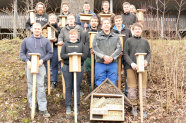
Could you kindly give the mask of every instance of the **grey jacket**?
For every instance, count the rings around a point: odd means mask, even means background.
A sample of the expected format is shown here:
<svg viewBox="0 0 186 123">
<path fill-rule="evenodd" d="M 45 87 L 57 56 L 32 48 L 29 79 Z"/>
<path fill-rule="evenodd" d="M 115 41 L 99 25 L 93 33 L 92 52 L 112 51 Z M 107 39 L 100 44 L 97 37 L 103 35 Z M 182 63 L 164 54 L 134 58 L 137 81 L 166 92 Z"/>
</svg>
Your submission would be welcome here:
<svg viewBox="0 0 186 123">
<path fill-rule="evenodd" d="M 96 62 L 104 63 L 103 56 L 105 56 L 105 55 L 113 57 L 113 62 L 117 62 L 118 61 L 117 58 L 118 58 L 120 54 L 122 49 L 121 47 L 120 38 L 117 36 L 118 35 L 112 32 L 108 35 L 107 35 L 102 31 L 98 33 L 97 33 L 94 38 L 93 43 L 93 50 L 95 54 L 96 58 Z"/>
<path fill-rule="evenodd" d="M 60 41 L 65 42 L 66 42 L 70 40 L 69 37 L 69 31 L 72 29 L 77 29 L 78 31 L 78 38 L 81 42 L 82 40 L 84 44 L 85 42 L 84 38 L 85 40 L 84 36 L 85 34 L 81 26 L 80 25 L 76 25 L 72 28 L 70 28 L 68 24 L 66 26 L 62 28 L 58 37 L 58 42 L 62 42 Z"/>
</svg>

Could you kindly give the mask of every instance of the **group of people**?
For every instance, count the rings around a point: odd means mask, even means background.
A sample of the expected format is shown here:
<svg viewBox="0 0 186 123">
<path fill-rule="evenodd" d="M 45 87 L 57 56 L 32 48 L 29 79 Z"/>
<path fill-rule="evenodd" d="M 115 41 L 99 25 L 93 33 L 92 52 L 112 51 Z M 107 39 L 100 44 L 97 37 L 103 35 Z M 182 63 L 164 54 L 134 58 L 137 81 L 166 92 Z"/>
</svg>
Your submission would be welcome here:
<svg viewBox="0 0 186 123">
<path fill-rule="evenodd" d="M 139 23 L 135 13 L 135 6 L 131 5 L 127 2 L 123 3 L 123 15 L 116 15 L 109 10 L 109 1 L 102 1 L 102 11 L 97 15 L 90 10 L 90 3 L 85 2 L 83 6 L 83 11 L 75 16 L 69 12 L 69 7 L 68 3 L 62 3 L 62 15 L 67 15 L 67 22 L 65 26 L 61 28 L 62 23 L 59 20 L 55 14 L 51 14 L 47 15 L 45 11 L 46 10 L 45 5 L 41 2 L 37 3 L 35 8 L 36 12 L 36 23 L 32 24 L 30 22 L 30 17 L 26 23 L 26 29 L 32 32 L 31 36 L 24 39 L 20 49 L 20 57 L 26 64 L 26 70 L 28 89 L 28 100 L 31 109 L 32 105 L 32 75 L 30 71 L 31 65 L 31 59 L 28 53 L 40 53 L 39 62 L 39 72 L 37 75 L 37 99 L 39 112 L 45 117 L 51 117 L 47 109 L 47 103 L 44 85 L 44 77 L 46 74 L 46 65 L 44 65 L 48 59 L 52 61 L 52 89 L 57 85 L 59 63 L 58 58 L 58 52 L 56 44 L 62 46 L 60 56 L 64 64 L 62 68 L 62 72 L 64 77 L 65 83 L 66 94 L 65 96 L 66 114 L 71 114 L 72 97 L 73 87 L 73 73 L 69 71 L 69 58 L 68 54 L 73 52 L 82 53 L 81 60 L 81 72 L 77 72 L 77 106 L 80 107 L 80 94 L 81 86 L 84 70 L 87 72 L 87 81 L 89 85 L 89 91 L 91 88 L 91 54 L 95 54 L 95 87 L 97 87 L 108 77 L 117 87 L 118 75 L 118 57 L 122 56 L 122 62 L 126 79 L 125 82 L 125 93 L 133 104 L 132 114 L 137 117 L 137 85 L 138 81 L 137 70 L 137 64 L 135 53 L 147 53 L 144 62 L 145 70 L 150 60 L 150 47 L 148 41 L 141 37 L 143 25 Z M 52 41 L 54 44 L 52 49 L 50 41 L 46 38 L 42 36 L 42 27 L 49 22 L 58 32 Z M 146 69 L 143 75 L 143 94 L 144 102 L 146 102 L 147 73 Z M 82 22 L 80 19 L 80 13 L 89 14 L 93 15 L 88 23 Z M 89 48 L 90 40 L 89 32 L 97 32 L 92 43 L 92 49 Z M 101 19 L 101 14 L 109 14 L 111 15 L 110 19 Z M 123 47 L 120 41 L 119 34 L 124 34 L 123 41 Z M 144 110 L 144 116 L 146 116 L 146 112 Z"/>
</svg>

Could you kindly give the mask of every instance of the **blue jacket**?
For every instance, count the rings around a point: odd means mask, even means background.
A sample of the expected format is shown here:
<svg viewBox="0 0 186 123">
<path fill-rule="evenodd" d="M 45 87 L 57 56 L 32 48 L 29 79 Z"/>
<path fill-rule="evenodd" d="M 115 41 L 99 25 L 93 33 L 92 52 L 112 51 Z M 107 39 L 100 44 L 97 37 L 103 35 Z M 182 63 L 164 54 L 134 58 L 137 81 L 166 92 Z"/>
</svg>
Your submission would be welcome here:
<svg viewBox="0 0 186 123">
<path fill-rule="evenodd" d="M 80 13 L 79 13 L 76 18 L 77 24 L 83 27 L 84 30 L 84 22 L 81 22 L 80 19 Z M 93 14 L 93 16 L 96 16 L 96 14 L 90 10 L 89 11 L 88 15 L 89 14 Z M 84 14 L 84 11 L 80 12 Z M 89 27 L 90 27 L 89 23 L 88 26 Z"/>
<path fill-rule="evenodd" d="M 50 41 L 42 36 L 38 37 L 40 38 L 35 38 L 32 34 L 30 37 L 24 39 L 21 45 L 20 52 L 20 59 L 23 61 L 27 62 L 28 60 L 31 61 L 31 56 L 30 58 L 29 53 L 40 53 L 40 55 L 39 59 L 42 59 L 43 61 L 44 62 L 48 60 L 52 57 L 53 54 L 51 45 Z"/>
</svg>

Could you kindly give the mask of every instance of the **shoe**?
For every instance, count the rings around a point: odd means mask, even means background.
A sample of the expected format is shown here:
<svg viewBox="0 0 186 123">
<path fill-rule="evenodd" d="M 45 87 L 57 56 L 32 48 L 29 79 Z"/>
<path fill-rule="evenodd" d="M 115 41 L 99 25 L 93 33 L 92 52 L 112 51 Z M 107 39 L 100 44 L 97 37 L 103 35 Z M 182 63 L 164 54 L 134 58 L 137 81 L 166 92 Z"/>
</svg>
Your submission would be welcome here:
<svg viewBox="0 0 186 123">
<path fill-rule="evenodd" d="M 67 106 L 66 109 L 66 113 L 67 115 L 71 114 L 71 106 Z"/>
<path fill-rule="evenodd" d="M 81 98 L 84 94 L 81 90 L 80 93 Z"/>
<path fill-rule="evenodd" d="M 143 114 L 143 118 L 147 118 L 147 114 L 144 110 Z"/>
<path fill-rule="evenodd" d="M 132 109 L 131 114 L 132 112 L 132 115 L 136 117 L 137 115 L 137 109 Z"/>
<path fill-rule="evenodd" d="M 55 89 L 56 87 L 56 82 L 52 82 L 51 85 L 51 89 Z"/>
<path fill-rule="evenodd" d="M 44 83 L 44 86 L 45 90 L 48 89 L 48 83 Z"/>
<path fill-rule="evenodd" d="M 47 110 L 43 111 L 39 111 L 39 113 L 43 115 L 43 117 L 48 118 L 46 117 L 50 117 L 50 115 Z"/>
</svg>

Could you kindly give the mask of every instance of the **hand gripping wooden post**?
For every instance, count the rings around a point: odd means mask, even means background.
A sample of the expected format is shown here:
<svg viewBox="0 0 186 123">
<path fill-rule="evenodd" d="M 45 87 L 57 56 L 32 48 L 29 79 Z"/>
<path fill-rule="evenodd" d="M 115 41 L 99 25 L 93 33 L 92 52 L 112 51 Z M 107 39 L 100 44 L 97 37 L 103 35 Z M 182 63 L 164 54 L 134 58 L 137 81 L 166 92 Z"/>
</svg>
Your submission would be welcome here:
<svg viewBox="0 0 186 123">
<path fill-rule="evenodd" d="M 77 79 L 76 72 L 81 72 L 81 57 L 82 53 L 71 53 L 67 54 L 69 55 L 69 72 L 74 72 L 74 117 L 75 123 L 77 123 Z"/>
<path fill-rule="evenodd" d="M 31 57 L 31 73 L 33 73 L 33 82 L 32 97 L 32 104 L 31 115 L 31 119 L 34 120 L 35 112 L 35 104 L 36 100 L 35 102 L 36 97 L 35 99 L 36 95 L 36 74 L 38 73 L 39 65 L 39 58 L 40 54 L 38 53 L 29 53 L 29 54 Z"/>
<path fill-rule="evenodd" d="M 137 9 L 137 11 L 136 15 L 138 19 L 138 21 L 142 23 L 143 25 L 144 21 L 144 12 L 146 12 L 146 10 L 144 9 Z"/>
<path fill-rule="evenodd" d="M 137 53 L 135 54 L 137 58 L 137 69 L 138 67 L 137 71 L 139 74 L 139 91 L 140 105 L 140 109 L 141 123 L 143 123 L 143 105 L 142 90 L 142 74 L 145 70 L 144 69 L 144 56 L 147 54 L 145 53 Z"/>
<path fill-rule="evenodd" d="M 80 21 L 81 21 L 87 24 L 90 20 L 93 15 L 94 14 L 86 14 L 80 13 Z M 86 27 L 85 30 L 86 32 Z"/>
<path fill-rule="evenodd" d="M 121 56 L 122 58 L 121 54 L 118 59 L 118 88 L 121 89 Z M 125 36 L 126 35 L 121 34 L 119 35 L 120 39 L 120 42 L 122 46 L 122 53 L 123 51 L 123 40 Z"/>
<path fill-rule="evenodd" d="M 60 25 L 61 29 L 63 27 L 65 27 L 67 20 L 67 16 L 65 15 L 59 15 L 59 22 L 61 22 L 61 27 Z"/>
<path fill-rule="evenodd" d="M 91 91 L 95 90 L 94 89 L 94 54 L 91 54 Z M 89 46 L 90 48 L 92 51 L 92 46 L 93 40 L 95 36 L 97 33 L 98 32 L 89 32 L 90 36 L 90 42 L 89 40 L 90 44 Z"/>
<path fill-rule="evenodd" d="M 61 69 L 63 66 L 63 60 L 62 60 L 60 55 L 62 47 L 63 46 L 58 45 L 58 59 L 61 63 Z M 62 79 L 63 93 L 63 97 L 65 100 L 65 92 L 66 94 L 65 89 L 65 82 L 64 77 L 62 72 L 61 75 Z M 56 45 L 57 45 L 57 44 L 56 43 Z"/>
<path fill-rule="evenodd" d="M 28 11 L 30 15 L 30 23 L 32 26 L 35 22 L 36 24 L 36 19 L 35 10 L 30 10 Z"/>
</svg>

